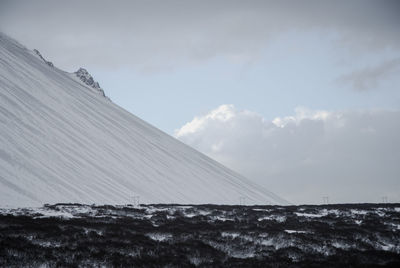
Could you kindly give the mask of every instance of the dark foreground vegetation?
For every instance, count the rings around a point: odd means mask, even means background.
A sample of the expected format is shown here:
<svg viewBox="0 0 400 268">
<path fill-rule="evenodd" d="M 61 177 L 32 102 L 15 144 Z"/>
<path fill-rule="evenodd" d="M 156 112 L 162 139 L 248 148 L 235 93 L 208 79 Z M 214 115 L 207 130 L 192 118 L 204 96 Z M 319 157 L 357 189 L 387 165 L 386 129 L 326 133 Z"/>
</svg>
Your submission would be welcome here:
<svg viewBox="0 0 400 268">
<path fill-rule="evenodd" d="M 376 204 L 305 206 L 224 206 L 206 205 L 192 206 L 170 205 L 148 205 L 135 208 L 131 206 L 91 206 L 75 204 L 56 204 L 37 209 L 0 209 L 0 267 L 204 267 L 400 267 L 400 204 Z"/>
</svg>

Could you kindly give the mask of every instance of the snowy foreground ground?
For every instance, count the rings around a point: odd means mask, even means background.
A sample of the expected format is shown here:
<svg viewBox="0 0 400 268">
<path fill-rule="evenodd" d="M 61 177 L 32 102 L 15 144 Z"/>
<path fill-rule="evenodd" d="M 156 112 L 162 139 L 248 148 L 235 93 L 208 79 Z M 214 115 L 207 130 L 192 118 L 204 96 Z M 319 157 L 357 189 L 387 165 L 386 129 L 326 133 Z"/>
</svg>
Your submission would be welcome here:
<svg viewBox="0 0 400 268">
<path fill-rule="evenodd" d="M 365 204 L 310 206 L 265 206 L 167 205 L 117 206 L 103 206 L 71 204 L 58 204 L 35 208 L 13 209 L 0 209 L 0 266 L 5 267 L 89 266 L 180 267 L 220 267 L 308 267 L 317 266 L 330 267 L 357 266 L 364 267 L 387 266 L 400 267 L 400 204 Z"/>
</svg>

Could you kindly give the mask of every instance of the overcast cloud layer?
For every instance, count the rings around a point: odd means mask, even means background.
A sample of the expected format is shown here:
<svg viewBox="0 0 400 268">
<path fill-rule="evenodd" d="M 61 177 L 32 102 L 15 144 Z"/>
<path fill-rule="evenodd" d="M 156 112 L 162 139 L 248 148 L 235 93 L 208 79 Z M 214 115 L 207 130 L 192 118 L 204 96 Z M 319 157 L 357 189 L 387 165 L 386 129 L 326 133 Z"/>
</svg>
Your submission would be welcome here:
<svg viewBox="0 0 400 268">
<path fill-rule="evenodd" d="M 175 134 L 177 138 L 263 185 L 294 203 L 322 203 L 322 196 L 329 196 L 331 202 L 380 202 L 383 196 L 387 196 L 390 201 L 400 202 L 399 166 L 400 152 L 400 111 L 345 111 L 341 112 L 313 111 L 302 108 L 297 108 L 294 115 L 267 121 L 259 114 L 245 110 L 239 111 L 232 105 L 223 105 L 205 115 L 197 117 L 177 130 Z"/>
<path fill-rule="evenodd" d="M 217 56 L 223 56 L 237 60 L 255 60 L 259 51 L 273 38 L 287 31 L 321 31 L 321 35 L 333 35 L 338 44 L 353 48 L 352 53 L 359 53 L 364 50 L 400 47 L 400 37 L 398 30 L 400 19 L 400 2 L 395 0 L 374 1 L 370 0 L 334 1 L 313 0 L 293 1 L 115 1 L 62 1 L 42 0 L 36 1 L 0 0 L 0 29 L 11 35 L 30 47 L 40 47 L 49 58 L 57 59 L 57 65 L 68 70 L 75 69 L 80 65 L 95 64 L 108 68 L 130 65 L 142 70 L 149 70 L 172 67 L 187 62 L 208 59 Z"/>
</svg>

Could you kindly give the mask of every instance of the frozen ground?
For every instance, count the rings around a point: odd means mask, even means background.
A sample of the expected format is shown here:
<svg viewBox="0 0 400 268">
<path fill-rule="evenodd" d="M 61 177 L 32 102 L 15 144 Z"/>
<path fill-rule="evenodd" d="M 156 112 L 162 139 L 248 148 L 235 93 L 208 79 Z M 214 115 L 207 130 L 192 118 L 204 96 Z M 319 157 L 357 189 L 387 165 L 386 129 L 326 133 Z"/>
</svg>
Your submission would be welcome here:
<svg viewBox="0 0 400 268">
<path fill-rule="evenodd" d="M 144 205 L 137 207 L 129 206 L 103 206 L 72 204 L 58 204 L 36 208 L 0 209 L 0 266 L 9 267 L 34 266 L 81 266 L 190 267 L 264 267 L 268 266 L 279 267 L 368 267 L 383 266 L 400 267 L 400 204 L 358 204 L 315 206 L 228 206 L 206 205 Z"/>
</svg>

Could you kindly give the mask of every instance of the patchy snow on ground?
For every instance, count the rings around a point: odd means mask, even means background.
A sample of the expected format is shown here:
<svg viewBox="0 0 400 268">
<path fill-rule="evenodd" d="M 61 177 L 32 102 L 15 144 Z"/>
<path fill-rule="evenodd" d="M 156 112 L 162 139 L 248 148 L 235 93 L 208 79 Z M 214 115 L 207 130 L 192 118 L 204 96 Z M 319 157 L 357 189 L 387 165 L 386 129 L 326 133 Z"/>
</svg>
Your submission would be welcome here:
<svg viewBox="0 0 400 268">
<path fill-rule="evenodd" d="M 269 220 L 280 222 L 282 223 L 283 222 L 287 219 L 286 218 L 285 216 L 275 215 L 270 215 L 266 216 L 258 218 L 258 221 Z"/>
<path fill-rule="evenodd" d="M 247 267 L 268 265 L 272 266 L 307 267 L 316 262 L 321 266 L 328 267 L 337 266 L 342 267 L 355 262 L 358 266 L 391 265 L 395 268 L 400 262 L 400 214 L 395 205 L 356 204 L 313 206 L 253 206 L 193 205 L 169 205 L 165 204 L 132 206 L 91 205 L 75 204 L 56 204 L 36 207 L 13 209 L 0 209 L 0 267 L 25 266 L 28 262 L 34 266 L 88 266 L 88 261 L 93 266 L 120 266 L 125 267 L 138 266 L 144 259 L 147 267 L 150 263 L 155 266 L 187 266 L 191 264 L 201 266 Z"/>
<path fill-rule="evenodd" d="M 152 240 L 159 241 L 164 241 L 172 239 L 172 234 L 166 233 L 149 233 L 146 235 L 152 239 Z"/>
<path fill-rule="evenodd" d="M 299 217 L 305 217 L 316 218 L 323 217 L 329 214 L 325 211 L 324 211 L 320 214 L 304 213 L 295 212 L 295 214 Z"/>
<path fill-rule="evenodd" d="M 307 233 L 307 231 L 292 230 L 283 230 L 286 232 L 290 234 L 295 233 Z"/>
</svg>

